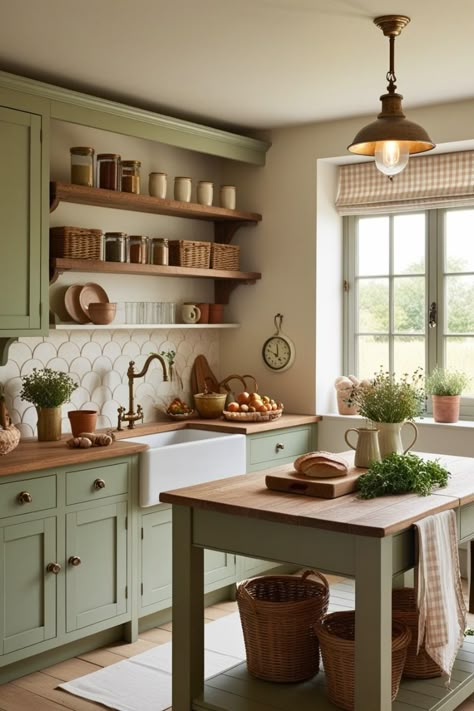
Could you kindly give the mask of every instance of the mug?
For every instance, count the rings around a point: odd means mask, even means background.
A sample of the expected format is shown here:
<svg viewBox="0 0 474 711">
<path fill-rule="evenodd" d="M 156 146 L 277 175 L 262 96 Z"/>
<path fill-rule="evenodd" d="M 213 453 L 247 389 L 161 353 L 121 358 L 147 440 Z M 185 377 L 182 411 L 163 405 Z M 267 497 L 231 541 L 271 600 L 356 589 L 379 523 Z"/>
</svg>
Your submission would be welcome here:
<svg viewBox="0 0 474 711">
<path fill-rule="evenodd" d="M 181 313 L 183 322 L 189 324 L 194 324 L 198 322 L 201 317 L 201 312 L 198 306 L 194 304 L 183 304 L 181 308 Z"/>
<path fill-rule="evenodd" d="M 224 305 L 222 304 L 218 304 L 211 303 L 209 306 L 209 323 L 214 324 L 218 323 L 222 323 L 223 319 L 223 315 Z"/>
<path fill-rule="evenodd" d="M 380 461 L 381 457 L 378 438 L 379 430 L 371 428 L 351 428 L 346 431 L 344 436 L 346 442 L 355 452 L 354 465 L 357 467 L 368 468 L 372 462 Z M 356 432 L 358 437 L 356 446 L 352 445 L 348 439 L 349 432 Z"/>
</svg>

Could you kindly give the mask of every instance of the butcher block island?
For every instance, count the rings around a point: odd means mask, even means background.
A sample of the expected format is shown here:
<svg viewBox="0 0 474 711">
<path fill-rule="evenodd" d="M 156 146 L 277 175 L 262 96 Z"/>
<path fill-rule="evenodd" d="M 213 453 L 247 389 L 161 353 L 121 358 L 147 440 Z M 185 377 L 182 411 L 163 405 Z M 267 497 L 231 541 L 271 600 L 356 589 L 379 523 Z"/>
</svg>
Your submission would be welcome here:
<svg viewBox="0 0 474 711">
<path fill-rule="evenodd" d="M 213 549 L 313 568 L 356 578 L 355 711 L 402 711 L 455 709 L 474 692 L 474 642 L 467 636 L 454 666 L 450 690 L 445 687 L 442 680 L 403 680 L 396 700 L 391 703 L 391 594 L 393 577 L 412 569 L 415 564 L 414 530 L 413 523 L 427 516 L 451 509 L 457 513 L 459 541 L 467 541 L 474 536 L 474 458 L 421 454 L 426 458 L 437 459 L 451 474 L 448 486 L 426 497 L 410 494 L 361 501 L 354 492 L 331 500 L 269 490 L 265 483 L 268 470 L 163 493 L 160 500 L 173 506 L 173 572 L 175 583 L 173 592 L 173 711 L 205 710 L 242 711 L 308 711 L 337 709 L 327 700 L 323 671 L 304 684 L 270 684 L 251 677 L 244 663 L 203 682 L 203 550 Z"/>
</svg>

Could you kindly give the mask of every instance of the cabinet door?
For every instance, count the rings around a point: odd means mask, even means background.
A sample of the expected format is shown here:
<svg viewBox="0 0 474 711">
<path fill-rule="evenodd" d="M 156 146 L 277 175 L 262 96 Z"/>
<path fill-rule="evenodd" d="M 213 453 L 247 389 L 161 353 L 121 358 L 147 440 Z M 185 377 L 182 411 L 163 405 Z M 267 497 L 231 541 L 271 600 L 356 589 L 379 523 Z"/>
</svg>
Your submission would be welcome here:
<svg viewBox="0 0 474 711">
<path fill-rule="evenodd" d="M 236 570 L 236 560 L 235 555 L 226 553 L 220 551 L 206 550 L 204 562 L 205 573 L 204 578 L 206 591 L 213 590 L 235 582 Z"/>
<path fill-rule="evenodd" d="M 2 653 L 6 654 L 38 643 L 56 637 L 56 596 L 57 576 L 51 572 L 47 572 L 48 563 L 56 563 L 56 517 L 49 517 L 45 519 L 3 526 L 0 530 L 0 547 L 1 595 L 2 605 L 0 625 L 1 629 Z"/>
<path fill-rule="evenodd" d="M 127 503 L 118 503 L 86 510 L 77 511 L 66 514 L 66 631 L 70 632 L 120 615 L 127 612 L 127 534 L 126 525 Z"/>
<path fill-rule="evenodd" d="M 0 154 L 2 158 L 2 169 L 0 173 L 0 249 L 2 257 L 2 290 L 8 297 L 0 300 L 0 336 L 28 335 L 31 330 L 39 335 L 41 326 L 47 328 L 48 308 L 42 318 L 41 311 L 47 275 L 46 251 L 42 242 L 44 231 L 45 209 L 43 172 L 46 158 L 42 152 L 42 116 L 26 111 L 7 108 L 1 105 L 3 97 L 0 93 Z"/>
</svg>

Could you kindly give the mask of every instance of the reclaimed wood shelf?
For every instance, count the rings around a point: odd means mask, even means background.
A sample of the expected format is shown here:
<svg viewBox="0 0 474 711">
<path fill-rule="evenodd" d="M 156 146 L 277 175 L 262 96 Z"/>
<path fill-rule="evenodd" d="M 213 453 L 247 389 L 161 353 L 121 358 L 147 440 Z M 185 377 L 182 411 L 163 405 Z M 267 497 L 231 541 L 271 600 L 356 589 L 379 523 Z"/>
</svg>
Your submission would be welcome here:
<svg viewBox="0 0 474 711">
<path fill-rule="evenodd" d="M 239 328 L 241 324 L 235 323 L 205 324 L 166 323 L 160 324 L 155 323 L 137 324 L 112 323 L 105 325 L 98 325 L 90 323 L 82 324 L 66 322 L 49 323 L 49 330 L 56 330 L 74 331 L 79 330 L 132 330 L 185 329 L 232 329 Z"/>
</svg>

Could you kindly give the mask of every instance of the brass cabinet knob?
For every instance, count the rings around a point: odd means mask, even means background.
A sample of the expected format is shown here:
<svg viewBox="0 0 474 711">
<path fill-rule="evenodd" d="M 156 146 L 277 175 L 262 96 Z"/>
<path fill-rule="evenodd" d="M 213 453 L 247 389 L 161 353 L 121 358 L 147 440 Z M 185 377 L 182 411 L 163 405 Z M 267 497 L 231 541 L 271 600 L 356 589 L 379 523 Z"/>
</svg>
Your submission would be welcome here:
<svg viewBox="0 0 474 711">
<path fill-rule="evenodd" d="M 17 498 L 17 502 L 20 504 L 31 503 L 33 499 L 32 498 L 31 494 L 26 491 L 23 491 L 18 494 Z"/>
<path fill-rule="evenodd" d="M 105 488 L 105 481 L 102 479 L 99 478 L 95 480 L 93 485 L 96 490 L 99 490 Z"/>
<path fill-rule="evenodd" d="M 280 443 L 277 443 L 275 448 L 277 452 L 284 449 L 284 444 Z"/>
<path fill-rule="evenodd" d="M 52 562 L 47 565 L 47 571 L 56 575 L 61 571 L 62 567 L 58 562 L 54 563 Z"/>
<path fill-rule="evenodd" d="M 73 566 L 79 566 L 81 563 L 81 558 L 78 556 L 70 556 L 68 560 L 68 563 Z"/>
</svg>

